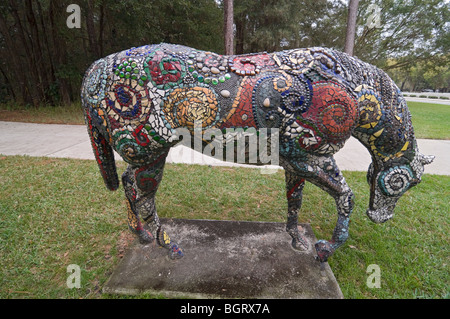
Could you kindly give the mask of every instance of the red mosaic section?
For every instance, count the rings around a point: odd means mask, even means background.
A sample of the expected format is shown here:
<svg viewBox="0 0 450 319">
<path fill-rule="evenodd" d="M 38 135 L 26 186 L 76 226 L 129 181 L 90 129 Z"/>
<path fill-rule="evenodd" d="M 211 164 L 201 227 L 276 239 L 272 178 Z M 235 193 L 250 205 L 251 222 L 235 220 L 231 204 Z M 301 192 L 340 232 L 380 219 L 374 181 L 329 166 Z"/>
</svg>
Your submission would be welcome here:
<svg viewBox="0 0 450 319">
<path fill-rule="evenodd" d="M 302 114 L 303 118 L 311 122 L 316 124 L 325 139 L 332 142 L 343 142 L 349 137 L 358 117 L 358 111 L 356 102 L 342 86 L 332 82 L 317 82 L 313 84 L 313 94 L 312 103 L 308 110 Z"/>
<path fill-rule="evenodd" d="M 232 108 L 229 114 L 225 120 L 220 127 L 220 129 L 228 128 L 241 127 L 256 127 L 256 124 L 254 120 L 252 109 L 252 94 L 253 90 L 258 78 L 252 77 L 246 77 L 242 82 L 236 97 L 233 104 Z"/>
</svg>

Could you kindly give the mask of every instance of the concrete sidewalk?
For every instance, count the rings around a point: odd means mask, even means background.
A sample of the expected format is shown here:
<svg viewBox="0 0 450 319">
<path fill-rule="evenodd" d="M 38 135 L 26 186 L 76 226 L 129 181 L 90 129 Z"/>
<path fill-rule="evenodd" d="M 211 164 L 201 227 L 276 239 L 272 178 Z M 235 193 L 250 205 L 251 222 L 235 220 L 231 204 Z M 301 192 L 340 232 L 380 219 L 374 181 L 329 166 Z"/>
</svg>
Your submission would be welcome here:
<svg viewBox="0 0 450 319">
<path fill-rule="evenodd" d="M 86 127 L 81 125 L 33 124 L 29 123 L 9 122 L 0 121 L 0 154 L 7 155 L 19 155 L 40 156 L 61 158 L 94 159 Z M 435 155 L 436 157 L 432 164 L 425 166 L 425 173 L 445 175 L 450 175 L 450 140 L 434 140 L 418 139 L 419 150 L 426 155 Z M 347 141 L 345 146 L 335 156 L 338 165 L 341 170 L 360 171 L 367 171 L 371 158 L 366 148 L 353 137 Z M 183 146 L 178 146 L 171 149 L 167 161 L 169 163 L 181 163 L 220 166 L 234 166 L 253 167 L 257 166 L 237 164 L 219 161 L 201 154 Z M 116 159 L 121 161 L 120 156 L 116 154 Z"/>
<path fill-rule="evenodd" d="M 416 102 L 428 103 L 435 104 L 450 105 L 450 100 L 436 99 L 423 98 L 415 97 L 405 97 L 406 102 L 407 101 Z"/>
</svg>

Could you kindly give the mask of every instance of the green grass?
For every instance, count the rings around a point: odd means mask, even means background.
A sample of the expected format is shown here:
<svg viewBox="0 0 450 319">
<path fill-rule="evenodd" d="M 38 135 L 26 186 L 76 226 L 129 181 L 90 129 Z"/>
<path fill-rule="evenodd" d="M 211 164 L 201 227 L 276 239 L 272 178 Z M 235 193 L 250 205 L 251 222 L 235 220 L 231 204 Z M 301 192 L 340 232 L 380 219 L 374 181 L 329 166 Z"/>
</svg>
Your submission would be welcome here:
<svg viewBox="0 0 450 319">
<path fill-rule="evenodd" d="M 417 139 L 418 138 L 437 139 L 450 139 L 449 121 L 450 117 L 450 105 L 445 105 L 417 102 L 408 102 L 407 104 L 412 116 L 412 121 Z"/>
<path fill-rule="evenodd" d="M 94 161 L 6 156 L 0 156 L 0 298 L 109 298 L 101 294 L 101 289 L 132 239 L 126 224 L 126 210 L 122 188 L 117 192 L 106 191 Z M 424 174 L 422 183 L 405 194 L 398 203 L 394 219 L 382 225 L 372 224 L 365 215 L 369 195 L 364 172 L 345 172 L 346 179 L 356 194 L 355 208 L 350 226 L 350 237 L 346 244 L 338 250 L 329 262 L 346 298 L 449 298 L 449 245 L 450 177 Z M 284 177 L 282 171 L 272 175 L 261 175 L 257 169 L 168 164 L 157 198 L 158 212 L 163 217 L 235 220 L 248 220 L 284 222 L 287 208 L 284 190 Z M 307 183 L 304 193 L 304 202 L 299 221 L 311 224 L 317 238 L 329 239 L 334 228 L 336 217 L 334 200 L 316 187 Z M 70 263 L 81 266 L 81 289 L 67 289 L 67 267 Z M 366 268 L 371 264 L 378 264 L 381 270 L 381 288 L 368 288 Z M 125 168 L 125 163 L 118 162 L 119 175 Z M 141 295 L 146 298 L 155 296 Z"/>
<path fill-rule="evenodd" d="M 66 106 L 42 106 L 38 108 L 14 105 L 16 104 L 0 104 L 0 121 L 26 122 L 31 123 L 58 124 L 84 124 L 84 118 L 80 103 L 79 102 Z"/>
</svg>

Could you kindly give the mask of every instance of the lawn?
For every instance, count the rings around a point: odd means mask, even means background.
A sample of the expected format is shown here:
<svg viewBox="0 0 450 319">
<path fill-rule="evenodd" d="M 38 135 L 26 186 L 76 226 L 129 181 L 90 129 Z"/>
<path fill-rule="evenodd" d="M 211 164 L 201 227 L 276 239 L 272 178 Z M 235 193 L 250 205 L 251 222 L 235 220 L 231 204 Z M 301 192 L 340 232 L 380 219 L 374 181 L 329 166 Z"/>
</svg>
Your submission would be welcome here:
<svg viewBox="0 0 450 319">
<path fill-rule="evenodd" d="M 435 104 L 418 102 L 407 102 L 412 116 L 412 122 L 415 130 L 416 138 L 439 139 L 450 139 L 449 119 L 450 119 L 450 105 Z"/>
<path fill-rule="evenodd" d="M 63 106 L 43 106 L 39 108 L 21 106 L 13 104 L 0 104 L 0 121 L 26 122 L 31 123 L 58 124 L 84 124 L 84 118 L 80 102 L 71 105 Z"/>
<path fill-rule="evenodd" d="M 117 192 L 108 192 L 104 186 L 95 161 L 23 157 L 19 156 L 0 156 L 0 298 L 109 298 L 101 293 L 101 289 L 132 240 L 126 224 L 126 209 L 122 188 Z M 350 226 L 350 237 L 346 244 L 328 261 L 346 298 L 449 298 L 449 245 L 450 177 L 425 174 L 422 183 L 405 194 L 398 203 L 394 219 L 382 225 L 372 224 L 365 215 L 369 195 L 364 172 L 343 172 L 356 195 L 355 207 Z M 284 191 L 284 177 L 282 171 L 272 175 L 261 175 L 259 169 L 245 168 L 213 167 L 177 164 L 168 164 L 157 198 L 160 217 L 208 219 L 269 221 L 284 222 L 287 208 Z M 336 219 L 334 200 L 316 187 L 307 183 L 300 221 L 311 224 L 317 238 L 330 238 Z M 71 263 L 81 266 L 81 289 L 67 289 L 67 268 Z M 371 264 L 377 264 L 381 270 L 381 288 L 369 288 L 366 284 L 368 276 L 366 269 Z M 125 168 L 125 163 L 118 162 L 119 175 Z"/>
</svg>

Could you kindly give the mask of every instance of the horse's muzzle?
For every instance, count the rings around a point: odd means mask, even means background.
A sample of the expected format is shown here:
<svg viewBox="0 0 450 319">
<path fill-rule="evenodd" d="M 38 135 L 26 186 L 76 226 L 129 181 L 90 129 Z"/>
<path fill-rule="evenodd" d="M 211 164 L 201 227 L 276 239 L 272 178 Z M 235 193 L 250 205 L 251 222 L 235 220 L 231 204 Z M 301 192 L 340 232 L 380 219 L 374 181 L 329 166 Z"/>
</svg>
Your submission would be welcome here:
<svg viewBox="0 0 450 319">
<path fill-rule="evenodd" d="M 393 210 L 386 208 L 375 209 L 375 210 L 369 208 L 366 212 L 367 215 L 372 222 L 379 224 L 383 223 L 393 218 Z"/>
</svg>

